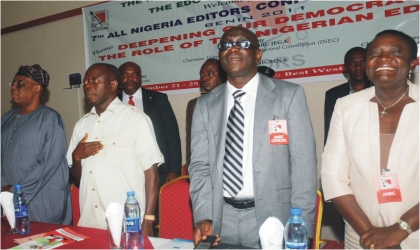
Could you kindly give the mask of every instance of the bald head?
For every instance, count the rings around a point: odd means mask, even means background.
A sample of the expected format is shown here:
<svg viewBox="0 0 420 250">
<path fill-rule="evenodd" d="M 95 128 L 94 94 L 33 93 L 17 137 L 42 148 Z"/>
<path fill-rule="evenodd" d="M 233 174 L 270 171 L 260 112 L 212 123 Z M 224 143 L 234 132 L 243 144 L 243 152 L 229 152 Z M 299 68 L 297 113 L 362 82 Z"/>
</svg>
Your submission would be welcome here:
<svg viewBox="0 0 420 250">
<path fill-rule="evenodd" d="M 132 67 L 138 69 L 140 71 L 141 69 L 139 65 L 133 62 L 127 62 L 123 63 L 122 65 L 120 65 L 119 69 L 120 71 L 126 67 Z"/>
<path fill-rule="evenodd" d="M 259 48 L 259 42 L 257 37 L 255 33 L 246 28 L 238 26 L 234 26 L 236 27 L 229 28 L 222 36 L 221 39 L 222 41 L 224 37 L 232 35 L 234 33 L 237 35 L 242 35 L 246 36 L 251 43 L 255 45 Z"/>
</svg>

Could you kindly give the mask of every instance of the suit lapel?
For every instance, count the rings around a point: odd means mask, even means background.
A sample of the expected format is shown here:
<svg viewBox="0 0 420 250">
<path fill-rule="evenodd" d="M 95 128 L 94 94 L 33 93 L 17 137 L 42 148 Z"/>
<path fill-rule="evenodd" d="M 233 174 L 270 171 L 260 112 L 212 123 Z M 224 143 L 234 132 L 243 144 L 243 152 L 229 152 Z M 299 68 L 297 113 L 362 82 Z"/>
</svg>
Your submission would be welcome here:
<svg viewBox="0 0 420 250">
<path fill-rule="evenodd" d="M 219 159 L 217 165 L 219 173 L 223 173 L 223 157 L 225 149 L 226 131 L 227 117 L 226 113 L 227 105 L 227 83 L 226 83 L 218 88 L 214 89 L 206 95 L 211 95 L 206 104 L 209 111 L 209 118 L 211 130 L 213 133 L 214 140 L 216 144 L 217 159 Z"/>
<path fill-rule="evenodd" d="M 411 119 L 417 119 L 419 110 L 418 109 L 417 98 L 418 100 L 418 88 L 412 87 L 412 83 L 409 83 L 410 87 L 415 90 L 410 90 L 410 95 L 416 102 L 408 104 L 405 106 L 401 115 L 395 135 L 393 140 L 391 146 L 388 159 L 387 168 L 391 169 L 396 166 L 399 166 L 399 158 L 405 155 L 404 153 L 400 151 L 403 147 L 404 139 L 406 138 L 406 134 L 411 128 L 409 127 L 412 121 Z M 379 131 L 380 131 L 378 106 L 377 104 L 369 101 L 374 95 L 375 88 L 372 87 L 368 97 L 369 107 L 370 128 L 369 135 L 370 150 L 371 160 L 371 172 L 372 176 L 376 176 L 380 174 L 380 136 Z M 394 170 L 391 172 L 397 172 Z"/>
<path fill-rule="evenodd" d="M 412 135 L 412 128 L 410 128 L 410 124 L 412 126 L 413 123 L 417 123 L 416 120 L 418 120 L 419 113 L 418 96 L 418 89 L 409 82 L 409 96 L 416 102 L 406 104 L 401 115 L 393 141 L 390 149 L 388 161 L 387 168 L 392 169 L 392 172 L 397 172 L 397 169 L 393 170 L 394 167 L 400 166 L 399 162 L 400 158 L 405 156 L 404 152 L 402 152 L 404 140 Z"/>
<path fill-rule="evenodd" d="M 148 114 L 149 115 L 153 109 L 154 101 L 153 103 L 153 98 L 146 89 L 142 88 L 142 95 L 143 109 L 144 113 Z"/>
<path fill-rule="evenodd" d="M 416 107 L 416 102 L 412 103 L 406 104 L 401 115 L 398 125 L 391 147 L 389 154 L 389 160 L 388 158 L 387 168 L 392 170 L 392 172 L 396 172 L 398 169 L 393 170 L 394 166 L 395 167 L 399 166 L 398 162 L 400 156 L 405 156 L 404 152 L 400 152 L 404 148 L 403 145 L 404 141 L 407 137 L 407 133 L 409 136 L 412 132 L 409 126 L 413 119 L 417 119 L 418 114 L 419 110 Z"/>
<path fill-rule="evenodd" d="M 339 95 L 338 99 L 339 98 L 349 95 L 350 89 L 350 84 L 348 81 L 345 86 L 346 87 L 343 87 L 340 91 Z"/>
<path fill-rule="evenodd" d="M 277 96 L 277 95 L 271 91 L 276 87 L 275 83 L 268 78 L 264 77 L 260 74 L 259 82 L 257 90 L 257 94 L 255 106 L 254 120 L 253 139 L 253 153 L 252 158 L 253 166 L 257 166 L 255 163 L 257 159 L 263 143 L 265 140 L 269 140 L 269 138 L 263 138 L 263 134 L 268 134 L 268 117 L 272 117 L 269 119 L 272 119 L 274 114 L 272 111 L 273 104 Z"/>
<path fill-rule="evenodd" d="M 369 146 L 370 154 L 369 152 L 370 158 L 370 164 L 371 176 L 374 177 L 380 174 L 380 137 L 379 133 L 380 129 L 379 118 L 378 120 L 379 115 L 377 105 L 376 103 L 370 102 L 371 97 L 369 96 L 368 100 L 369 112 L 369 121 L 368 128 L 370 128 L 369 135 L 369 140 L 370 148 Z"/>
</svg>

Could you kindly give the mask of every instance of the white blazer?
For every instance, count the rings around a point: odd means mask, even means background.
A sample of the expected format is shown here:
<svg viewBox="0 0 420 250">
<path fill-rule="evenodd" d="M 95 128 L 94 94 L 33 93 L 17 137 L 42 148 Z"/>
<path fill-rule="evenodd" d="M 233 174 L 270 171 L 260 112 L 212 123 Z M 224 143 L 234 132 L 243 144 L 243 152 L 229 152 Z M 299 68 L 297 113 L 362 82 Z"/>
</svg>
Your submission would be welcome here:
<svg viewBox="0 0 420 250">
<path fill-rule="evenodd" d="M 329 200 L 339 196 L 353 194 L 358 204 L 374 226 L 383 227 L 396 223 L 405 212 L 419 203 L 419 86 L 408 81 L 409 89 L 409 95 L 415 102 L 407 104 L 403 109 L 390 150 L 387 168 L 398 175 L 402 198 L 402 202 L 378 204 L 374 178 L 380 174 L 380 152 L 379 129 L 379 117 L 377 104 L 369 101 L 375 94 L 375 86 L 337 100 L 330 126 L 329 134 L 322 158 L 321 177 L 325 200 Z M 412 233 L 402 244 L 402 248 L 419 247 L 419 231 Z"/>
</svg>

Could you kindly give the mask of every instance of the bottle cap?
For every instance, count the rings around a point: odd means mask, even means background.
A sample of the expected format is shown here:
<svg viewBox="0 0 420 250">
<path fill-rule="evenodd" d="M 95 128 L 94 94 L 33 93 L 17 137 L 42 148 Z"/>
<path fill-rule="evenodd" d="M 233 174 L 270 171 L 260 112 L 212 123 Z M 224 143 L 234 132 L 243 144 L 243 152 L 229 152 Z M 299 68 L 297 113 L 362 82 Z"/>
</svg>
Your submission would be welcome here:
<svg viewBox="0 0 420 250">
<path fill-rule="evenodd" d="M 20 184 L 16 184 L 15 187 L 15 189 L 22 189 L 22 185 Z"/>
<path fill-rule="evenodd" d="M 135 192 L 133 191 L 127 191 L 127 197 L 131 197 L 135 195 Z"/>
<path fill-rule="evenodd" d="M 290 210 L 290 214 L 293 215 L 301 215 L 302 213 L 302 209 L 298 207 L 292 207 Z"/>
</svg>

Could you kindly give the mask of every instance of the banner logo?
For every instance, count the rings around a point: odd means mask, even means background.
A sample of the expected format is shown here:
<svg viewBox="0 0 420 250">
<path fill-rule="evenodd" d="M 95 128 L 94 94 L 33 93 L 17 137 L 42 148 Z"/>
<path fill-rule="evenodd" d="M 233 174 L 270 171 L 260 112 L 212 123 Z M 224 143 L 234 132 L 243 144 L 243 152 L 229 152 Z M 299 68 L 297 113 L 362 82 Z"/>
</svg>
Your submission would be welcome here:
<svg viewBox="0 0 420 250">
<path fill-rule="evenodd" d="M 108 10 L 100 10 L 95 12 L 91 11 L 89 13 L 91 17 L 91 22 L 92 32 L 96 32 L 96 31 L 108 29 L 109 23 L 109 19 Z"/>
</svg>

